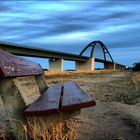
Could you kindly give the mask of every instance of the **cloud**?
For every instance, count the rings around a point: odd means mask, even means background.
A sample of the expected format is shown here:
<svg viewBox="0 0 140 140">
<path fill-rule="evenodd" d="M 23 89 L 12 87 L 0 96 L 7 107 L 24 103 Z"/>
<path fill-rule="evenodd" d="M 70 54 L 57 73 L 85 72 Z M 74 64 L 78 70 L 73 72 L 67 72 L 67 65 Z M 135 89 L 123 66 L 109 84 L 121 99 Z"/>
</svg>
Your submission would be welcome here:
<svg viewBox="0 0 140 140">
<path fill-rule="evenodd" d="M 86 2 L 82 1 L 78 2 L 70 1 L 65 2 L 63 1 L 56 2 L 50 1 L 15 1 L 2 1 L 0 7 L 0 37 L 2 41 L 6 41 L 29 45 L 37 47 L 41 47 L 56 50 L 79 54 L 79 51 L 91 41 L 96 40 L 102 40 L 106 45 L 109 49 L 114 48 L 132 48 L 134 49 L 139 46 L 140 42 L 139 40 L 140 36 L 140 15 L 139 11 L 140 7 L 140 2 L 116 1 L 106 1 L 92 2 L 90 1 Z"/>
<path fill-rule="evenodd" d="M 0 5 L 0 12 L 5 12 L 11 10 L 12 10 L 8 4 L 7 6 L 7 3 L 3 1 L 2 1 Z"/>
</svg>

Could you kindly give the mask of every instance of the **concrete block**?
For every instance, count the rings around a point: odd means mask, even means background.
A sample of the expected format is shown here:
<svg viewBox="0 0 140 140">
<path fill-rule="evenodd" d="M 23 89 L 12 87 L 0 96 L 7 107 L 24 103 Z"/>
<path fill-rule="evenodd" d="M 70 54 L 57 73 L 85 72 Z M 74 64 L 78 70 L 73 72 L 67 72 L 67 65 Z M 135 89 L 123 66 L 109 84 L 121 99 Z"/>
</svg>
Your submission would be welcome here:
<svg viewBox="0 0 140 140">
<path fill-rule="evenodd" d="M 94 70 L 94 58 L 91 58 L 89 59 L 85 62 L 80 61 L 76 61 L 76 70 Z"/>
<path fill-rule="evenodd" d="M 115 70 L 116 65 L 114 65 L 116 64 L 112 62 L 108 63 L 109 62 L 105 63 L 104 64 L 104 68 L 106 69 L 110 69 Z"/>
<path fill-rule="evenodd" d="M 49 62 L 49 70 L 52 70 L 63 71 L 63 59 L 50 59 Z"/>
</svg>

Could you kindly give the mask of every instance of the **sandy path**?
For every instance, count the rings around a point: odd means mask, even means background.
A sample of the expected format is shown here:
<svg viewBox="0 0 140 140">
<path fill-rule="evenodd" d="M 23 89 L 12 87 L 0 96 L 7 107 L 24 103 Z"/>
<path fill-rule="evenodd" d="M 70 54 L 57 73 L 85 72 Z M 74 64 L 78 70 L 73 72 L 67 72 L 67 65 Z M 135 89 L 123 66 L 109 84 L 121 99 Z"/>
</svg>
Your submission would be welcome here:
<svg viewBox="0 0 140 140">
<path fill-rule="evenodd" d="M 135 126 L 139 124 L 140 122 L 140 116 L 138 113 L 139 107 L 132 107 L 126 106 L 128 105 L 122 105 L 121 103 L 117 103 L 113 102 L 114 103 L 107 102 L 103 102 L 97 101 L 97 106 L 93 108 L 93 107 L 86 109 L 82 109 L 80 115 L 76 116 L 75 118 L 80 122 L 80 126 L 78 132 L 78 137 L 76 138 L 82 140 L 80 139 L 87 140 L 85 139 L 96 140 L 103 140 L 110 139 L 110 140 L 114 139 L 139 140 L 140 138 L 138 134 L 139 131 L 137 127 Z M 130 107 L 131 109 L 131 111 L 130 112 Z"/>
</svg>

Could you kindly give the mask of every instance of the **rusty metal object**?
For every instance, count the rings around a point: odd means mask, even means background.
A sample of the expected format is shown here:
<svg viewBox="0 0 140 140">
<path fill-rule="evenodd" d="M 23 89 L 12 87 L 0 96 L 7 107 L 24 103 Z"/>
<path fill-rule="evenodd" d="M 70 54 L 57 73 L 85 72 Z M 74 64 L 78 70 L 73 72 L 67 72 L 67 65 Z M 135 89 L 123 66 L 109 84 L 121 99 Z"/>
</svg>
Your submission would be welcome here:
<svg viewBox="0 0 140 140">
<path fill-rule="evenodd" d="M 35 75 L 39 75 L 43 73 L 43 71 L 40 65 L 29 60 L 27 60 L 23 58 L 19 57 L 4 51 L 0 50 L 0 77 L 13 77 L 22 76 Z"/>
</svg>

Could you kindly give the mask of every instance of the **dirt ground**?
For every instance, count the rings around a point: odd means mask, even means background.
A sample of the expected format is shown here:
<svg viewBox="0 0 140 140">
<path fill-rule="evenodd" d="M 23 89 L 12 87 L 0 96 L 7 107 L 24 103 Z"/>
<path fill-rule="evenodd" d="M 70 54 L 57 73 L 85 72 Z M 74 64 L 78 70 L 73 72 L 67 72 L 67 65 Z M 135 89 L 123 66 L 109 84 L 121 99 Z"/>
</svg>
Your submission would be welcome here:
<svg viewBox="0 0 140 140">
<path fill-rule="evenodd" d="M 49 85 L 67 81 L 77 81 L 80 87 L 84 90 L 91 96 L 96 100 L 97 105 L 94 107 L 92 107 L 81 109 L 80 114 L 72 117 L 78 121 L 79 127 L 77 131 L 77 135 L 76 139 L 83 140 L 140 140 L 140 73 L 124 72 L 111 72 L 113 73 L 99 74 L 80 74 L 57 76 L 47 76 L 46 78 Z"/>
<path fill-rule="evenodd" d="M 140 140 L 140 73 L 124 72 L 106 72 L 104 73 L 75 73 L 59 75 L 46 75 L 46 79 L 49 86 L 57 83 L 69 81 L 76 81 L 84 91 L 86 91 L 91 97 L 95 98 L 97 105 L 93 107 L 89 107 L 87 108 L 81 109 L 80 113 L 73 117 L 77 122 L 79 126 L 77 129 L 77 134 L 75 139 L 80 140 Z M 2 103 L 0 100 L 0 126 L 4 125 L 1 122 L 6 119 L 4 116 L 4 110 L 2 107 Z"/>
</svg>

